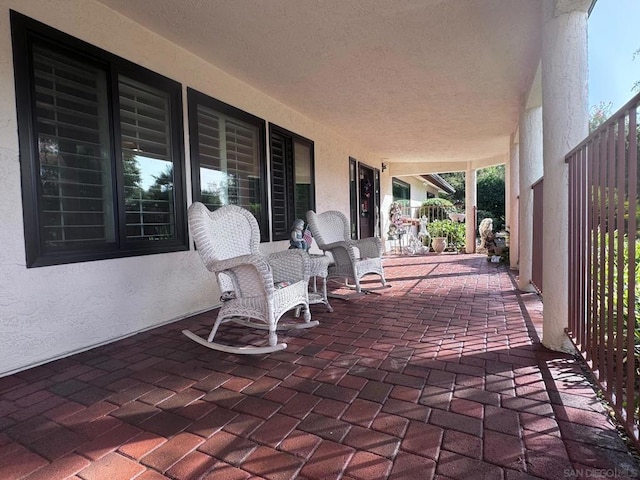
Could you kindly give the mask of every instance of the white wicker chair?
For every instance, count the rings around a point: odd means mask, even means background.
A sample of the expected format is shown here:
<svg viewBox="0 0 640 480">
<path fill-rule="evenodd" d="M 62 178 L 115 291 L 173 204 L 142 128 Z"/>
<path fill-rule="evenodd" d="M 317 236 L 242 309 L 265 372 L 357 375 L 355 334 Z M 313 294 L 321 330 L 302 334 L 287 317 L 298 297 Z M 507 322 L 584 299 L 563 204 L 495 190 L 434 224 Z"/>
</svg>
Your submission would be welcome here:
<svg viewBox="0 0 640 480">
<path fill-rule="evenodd" d="M 367 274 L 376 274 L 380 276 L 382 285 L 386 286 L 382 261 L 382 245 L 380 239 L 376 237 L 354 240 L 350 239 L 349 224 L 345 215 L 338 211 L 328 211 L 318 214 L 310 209 L 306 214 L 307 221 L 314 239 L 317 243 L 319 248 L 326 252 L 331 252 L 334 262 L 328 269 L 328 279 L 335 278 L 340 278 L 346 281 L 350 279 L 354 282 L 356 291 L 361 292 L 360 280 Z"/>
<path fill-rule="evenodd" d="M 318 325 L 317 321 L 311 321 L 308 296 L 308 286 L 310 270 L 309 257 L 304 251 L 292 249 L 265 256 L 259 252 L 260 235 L 258 223 L 248 210 L 232 205 L 224 206 L 212 212 L 201 202 L 193 202 L 188 211 L 189 227 L 194 238 L 197 250 L 206 268 L 216 275 L 221 292 L 233 292 L 220 308 L 215 322 L 207 340 L 188 330 L 182 330 L 187 337 L 211 349 L 238 354 L 263 354 L 285 349 L 287 343 L 278 343 L 276 330 L 287 328 L 308 328 Z M 221 344 L 213 341 L 220 325 L 231 320 L 246 326 L 269 330 L 268 346 L 233 346 Z M 300 308 L 304 309 L 304 323 L 277 324 L 283 314 Z"/>
</svg>

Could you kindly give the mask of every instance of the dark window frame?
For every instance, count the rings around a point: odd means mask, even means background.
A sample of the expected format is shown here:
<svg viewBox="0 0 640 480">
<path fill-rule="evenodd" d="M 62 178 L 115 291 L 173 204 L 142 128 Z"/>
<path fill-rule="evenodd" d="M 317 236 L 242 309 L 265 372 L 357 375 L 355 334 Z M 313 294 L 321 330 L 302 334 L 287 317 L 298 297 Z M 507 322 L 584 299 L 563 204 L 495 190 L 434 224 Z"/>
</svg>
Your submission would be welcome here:
<svg viewBox="0 0 640 480">
<path fill-rule="evenodd" d="M 392 195 L 393 201 L 404 200 L 410 201 L 411 197 L 411 186 L 410 184 L 399 179 L 393 176 L 392 181 Z M 393 194 L 393 190 L 395 186 L 399 187 L 400 188 L 406 189 L 407 193 L 407 198 L 398 198 L 394 195 Z"/>
<path fill-rule="evenodd" d="M 350 206 L 350 231 L 351 239 L 359 239 L 359 227 L 358 220 L 359 222 L 358 207 L 358 170 L 357 161 L 354 157 L 349 157 L 349 184 Z"/>
<path fill-rule="evenodd" d="M 269 136 L 270 156 L 271 178 L 271 202 L 272 236 L 272 241 L 288 240 L 290 237 L 290 229 L 294 221 L 297 217 L 296 212 L 297 208 L 295 190 L 295 143 L 303 144 L 309 148 L 310 156 L 310 187 L 309 196 L 310 204 L 307 209 L 316 210 L 315 177 L 315 145 L 313 141 L 291 131 L 272 123 L 269 123 Z M 291 142 L 291 158 L 284 158 L 285 166 L 284 164 L 286 177 L 285 181 L 285 191 L 281 193 L 274 190 L 274 160 L 273 153 L 274 151 L 273 140 L 273 134 L 280 135 Z M 285 212 L 279 212 L 276 203 L 281 203 L 285 205 Z M 283 222 L 276 222 L 275 215 L 281 215 L 285 218 Z M 284 227 L 277 231 L 276 223 L 284 223 Z M 275 198 L 279 195 L 283 195 L 287 198 Z M 306 223 L 306 218 L 302 218 Z"/>
<path fill-rule="evenodd" d="M 217 99 L 192 88 L 188 87 L 187 92 L 188 115 L 189 125 L 192 192 L 194 202 L 201 200 L 200 168 L 199 151 L 199 139 L 198 106 L 201 105 L 215 111 L 256 127 L 258 131 L 258 162 L 261 208 L 259 213 L 256 217 L 260 228 L 261 241 L 266 243 L 269 239 L 268 216 L 267 178 L 266 157 L 266 123 L 263 119 Z"/>
<path fill-rule="evenodd" d="M 186 221 L 184 154 L 182 106 L 182 84 L 16 12 L 10 11 L 20 158 L 24 229 L 27 267 L 37 267 L 188 250 L 188 237 Z M 34 43 L 63 53 L 82 62 L 104 69 L 106 76 L 107 109 L 109 132 L 108 153 L 112 161 L 111 167 L 113 214 L 116 241 L 97 245 L 85 245 L 75 248 L 46 249 L 41 233 L 41 217 L 40 210 L 41 194 L 40 169 L 35 98 L 33 94 L 35 86 L 33 55 Z M 164 91 L 168 96 L 170 157 L 173 165 L 173 212 L 175 216 L 173 238 L 156 240 L 127 240 L 123 173 L 118 92 L 118 80 L 119 74 Z"/>
<path fill-rule="evenodd" d="M 381 173 L 378 168 L 374 168 L 374 194 L 375 216 L 375 229 L 374 236 L 379 237 L 381 236 L 382 226 L 382 216 L 380 211 L 381 203 Z"/>
</svg>

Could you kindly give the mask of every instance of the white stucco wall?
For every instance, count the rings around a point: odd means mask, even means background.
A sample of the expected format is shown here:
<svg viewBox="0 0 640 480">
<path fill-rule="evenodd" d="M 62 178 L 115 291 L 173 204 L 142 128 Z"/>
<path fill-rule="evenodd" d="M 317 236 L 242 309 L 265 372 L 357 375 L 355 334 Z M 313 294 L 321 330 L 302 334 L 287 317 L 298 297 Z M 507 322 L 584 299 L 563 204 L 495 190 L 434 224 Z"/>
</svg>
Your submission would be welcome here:
<svg viewBox="0 0 640 480">
<path fill-rule="evenodd" d="M 521 161 L 520 165 L 519 180 L 521 191 L 519 205 L 519 224 L 520 228 L 519 241 L 520 246 L 518 288 L 523 291 L 534 292 L 536 288 L 531 284 L 533 266 L 532 262 L 533 250 L 533 190 L 531 186 L 543 176 L 542 110 L 542 106 L 535 106 L 522 111 L 520 117 L 520 155 Z"/>
<path fill-rule="evenodd" d="M 5 0 L 0 7 L 0 208 L 1 229 L 0 240 L 0 376 L 120 338 L 215 307 L 219 297 L 211 277 L 201 264 L 195 251 L 125 258 L 27 269 L 25 259 L 16 115 L 9 10 L 14 10 L 182 83 L 183 93 L 187 179 L 187 199 L 191 199 L 186 107 L 186 86 L 191 87 L 313 140 L 315 144 L 316 190 L 316 210 L 338 209 L 349 215 L 348 157 L 353 156 L 370 165 L 380 168 L 380 160 L 372 158 L 368 151 L 229 76 L 186 51 L 92 0 Z M 264 252 L 286 248 L 285 243 L 263 244 Z"/>
<path fill-rule="evenodd" d="M 389 192 L 385 195 L 381 194 L 381 201 L 382 228 L 381 235 L 385 251 L 389 251 L 394 248 L 393 244 L 385 240 L 390 226 L 389 210 L 393 201 L 392 190 L 392 183 L 393 177 L 389 175 L 387 170 L 381 174 L 381 192 Z M 397 176 L 396 178 L 410 185 L 410 196 L 411 216 L 416 218 L 418 208 L 426 198 L 427 192 L 436 194 L 437 190 L 433 185 L 427 184 L 422 180 L 414 176 Z M 418 227 L 413 227 L 413 234 L 418 234 Z"/>
</svg>

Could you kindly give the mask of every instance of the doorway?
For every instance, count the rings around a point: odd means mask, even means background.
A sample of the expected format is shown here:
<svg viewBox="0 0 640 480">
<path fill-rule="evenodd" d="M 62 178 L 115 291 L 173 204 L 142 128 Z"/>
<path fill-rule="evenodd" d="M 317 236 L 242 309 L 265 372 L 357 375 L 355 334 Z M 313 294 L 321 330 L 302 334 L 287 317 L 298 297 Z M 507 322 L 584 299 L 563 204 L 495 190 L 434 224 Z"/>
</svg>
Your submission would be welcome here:
<svg viewBox="0 0 640 480">
<path fill-rule="evenodd" d="M 377 217 L 376 208 L 376 194 L 374 169 L 361 163 L 358 166 L 359 200 L 359 238 L 366 238 L 375 236 L 376 232 L 375 225 Z"/>
</svg>

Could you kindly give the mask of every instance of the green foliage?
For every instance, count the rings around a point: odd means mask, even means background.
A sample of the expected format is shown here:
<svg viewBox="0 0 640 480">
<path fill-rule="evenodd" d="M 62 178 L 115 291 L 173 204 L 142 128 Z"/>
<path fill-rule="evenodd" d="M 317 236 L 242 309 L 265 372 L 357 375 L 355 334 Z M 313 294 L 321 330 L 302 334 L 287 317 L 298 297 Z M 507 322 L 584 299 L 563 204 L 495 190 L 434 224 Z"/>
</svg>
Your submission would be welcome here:
<svg viewBox="0 0 640 480">
<path fill-rule="evenodd" d="M 619 254 L 619 237 L 617 229 L 613 236 L 613 245 L 610 244 L 609 234 L 604 236 L 604 254 L 601 255 L 600 247 L 597 249 L 591 273 L 592 278 L 605 288 L 601 290 L 598 286 L 594 291 L 594 300 L 596 311 L 594 333 L 601 329 L 604 335 L 608 336 L 607 320 L 611 314 L 613 321 L 613 338 L 608 338 L 607 342 L 615 349 L 617 333 L 621 332 L 622 351 L 614 354 L 623 356 L 623 363 L 630 361 L 634 362 L 636 377 L 640 376 L 640 365 L 637 360 L 640 356 L 640 240 L 635 239 L 635 259 L 634 268 L 630 268 L 629 236 L 624 234 L 622 254 Z M 633 335 L 634 350 L 630 352 L 627 347 L 629 334 Z M 630 275 L 634 276 L 635 290 L 629 291 Z M 629 319 L 630 306 L 629 301 L 633 297 L 633 307 L 634 316 Z M 631 379 L 626 379 L 626 389 L 634 387 Z M 640 399 L 636 399 L 636 419 L 638 414 Z M 618 267 L 622 262 L 622 278 L 619 278 Z M 594 233 L 594 239 L 600 239 L 600 234 L 597 229 Z M 618 283 L 621 279 L 622 289 L 618 289 Z M 607 362 L 606 356 L 600 361 Z M 609 282 L 610 275 L 614 281 Z M 602 317 L 604 324 L 599 321 Z M 608 263 L 612 258 L 612 265 Z M 626 365 L 623 371 L 627 371 Z"/>
<path fill-rule="evenodd" d="M 449 246 L 457 250 L 459 250 L 463 248 L 465 244 L 465 224 L 451 221 L 452 220 L 435 220 L 427 224 L 427 230 L 431 238 L 438 237 L 445 237 Z"/>
<path fill-rule="evenodd" d="M 611 115 L 612 103 L 610 102 L 606 103 L 601 100 L 599 103 L 591 107 L 589 117 L 589 131 L 590 133 L 594 131 L 608 119 Z"/>
<path fill-rule="evenodd" d="M 453 206 L 452 202 L 449 200 L 444 198 L 438 197 L 434 198 L 431 198 L 427 199 L 422 202 L 422 206 L 436 206 L 446 208 L 452 208 Z"/>
<path fill-rule="evenodd" d="M 479 214 L 482 210 L 489 213 L 484 216 L 493 218 L 496 230 L 502 229 L 504 225 L 505 207 L 505 165 L 499 165 L 482 169 L 478 171 L 477 180 L 477 193 L 478 223 L 482 219 Z M 464 205 L 465 197 L 465 175 L 462 171 L 452 173 L 444 173 L 440 175 L 457 190 L 455 193 L 445 197 L 457 205 Z"/>
<path fill-rule="evenodd" d="M 476 229 L 482 221 L 482 220 L 486 218 L 490 218 L 494 219 L 495 224 L 495 220 L 493 216 L 493 213 L 485 210 L 478 210 L 476 215 L 477 217 L 477 222 Z"/>
<path fill-rule="evenodd" d="M 455 205 L 459 208 L 464 208 L 465 202 L 465 189 L 466 185 L 465 180 L 465 172 L 453 172 L 451 173 L 446 173 L 440 174 L 442 178 L 448 182 L 455 190 L 454 194 L 447 194 L 444 198 L 448 199 Z"/>
<path fill-rule="evenodd" d="M 435 220 L 445 219 L 448 218 L 448 213 L 453 212 L 456 210 L 450 200 L 443 198 L 430 198 L 423 201 L 418 213 L 418 217 L 426 216 L 430 223 Z"/>
<path fill-rule="evenodd" d="M 611 273 L 613 277 L 613 281 L 612 285 L 617 285 L 618 281 L 618 265 L 622 259 L 623 276 L 622 281 L 625 288 L 620 292 L 615 287 L 611 293 L 612 297 L 611 303 L 609 300 L 609 285 L 605 283 L 604 296 L 597 296 L 595 300 L 599 310 L 607 312 L 611 309 L 615 319 L 617 316 L 619 302 L 622 302 L 622 315 L 625 329 L 628 321 L 629 309 L 628 299 L 629 300 L 628 290 L 630 269 L 629 264 L 629 244 L 627 234 L 623 239 L 623 248 L 622 255 L 618 255 L 618 230 L 614 232 L 613 248 L 609 243 L 609 235 L 604 235 L 604 256 L 600 257 L 600 251 L 598 248 L 594 270 L 599 267 L 598 277 L 602 283 L 609 275 L 609 264 L 608 259 L 612 257 L 613 263 L 613 267 Z M 634 272 L 635 292 L 634 312 L 635 322 L 636 347 L 640 345 L 640 240 L 635 239 L 635 268 Z M 619 292 L 622 293 L 622 298 L 618 298 Z"/>
<path fill-rule="evenodd" d="M 434 221 L 427 223 L 427 230 L 429 234 L 432 238 L 437 237 L 445 237 L 447 233 L 447 223 L 454 223 L 449 220 L 434 220 Z"/>
<path fill-rule="evenodd" d="M 478 210 L 485 210 L 491 212 L 494 219 L 494 227 L 497 232 L 504 227 L 505 203 L 505 165 L 498 166 L 490 167 L 480 170 L 478 174 L 478 184 L 477 188 L 478 206 Z"/>
</svg>

